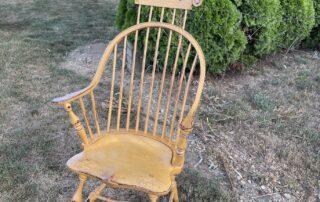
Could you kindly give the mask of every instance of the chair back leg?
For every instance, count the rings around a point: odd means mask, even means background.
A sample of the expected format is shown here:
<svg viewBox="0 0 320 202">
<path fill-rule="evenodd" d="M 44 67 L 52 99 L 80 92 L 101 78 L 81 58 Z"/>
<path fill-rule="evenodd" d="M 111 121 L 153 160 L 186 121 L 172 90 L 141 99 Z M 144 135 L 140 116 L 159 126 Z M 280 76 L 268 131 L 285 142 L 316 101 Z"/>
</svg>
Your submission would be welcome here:
<svg viewBox="0 0 320 202">
<path fill-rule="evenodd" d="M 86 201 L 87 202 L 93 202 L 98 199 L 98 196 L 99 198 L 101 192 L 106 188 L 106 184 L 102 183 L 104 184 L 102 184 L 96 189 L 94 190 L 96 191 L 91 192 L 89 196 Z"/>
</svg>

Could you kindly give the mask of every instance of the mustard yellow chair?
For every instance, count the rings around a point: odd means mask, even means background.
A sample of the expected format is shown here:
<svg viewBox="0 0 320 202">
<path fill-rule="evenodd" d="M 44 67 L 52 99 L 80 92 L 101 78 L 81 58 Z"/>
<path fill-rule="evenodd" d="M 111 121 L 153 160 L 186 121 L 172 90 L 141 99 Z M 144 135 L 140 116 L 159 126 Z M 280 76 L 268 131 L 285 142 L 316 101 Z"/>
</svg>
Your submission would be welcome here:
<svg viewBox="0 0 320 202">
<path fill-rule="evenodd" d="M 199 104 L 205 77 L 205 60 L 204 55 L 198 43 L 188 32 L 184 30 L 188 11 L 202 3 L 189 0 L 135 0 L 138 7 L 137 24 L 119 33 L 108 45 L 102 57 L 95 75 L 89 86 L 81 90 L 53 100 L 54 103 L 63 105 L 69 116 L 71 122 L 83 143 L 83 151 L 70 159 L 66 164 L 71 170 L 79 175 L 80 183 L 71 201 L 82 202 L 82 192 L 85 182 L 88 177 L 101 181 L 101 185 L 89 195 L 87 201 L 94 201 L 98 199 L 104 201 L 115 201 L 100 195 L 106 187 L 124 188 L 146 192 L 152 201 L 156 201 L 161 196 L 170 193 L 170 201 L 178 201 L 178 193 L 175 178 L 182 171 L 185 157 L 187 136 L 192 130 L 195 113 Z M 141 9 L 144 5 L 149 11 L 148 22 L 140 22 Z M 160 22 L 152 21 L 154 7 L 161 10 Z M 170 12 L 171 22 L 167 23 L 163 22 L 166 12 Z M 181 17 L 180 26 L 175 25 L 178 11 Z M 77 106 L 79 112 L 77 116 L 71 105 L 72 104 Z M 110 89 L 106 90 L 103 84 L 107 85 Z M 163 44 L 167 44 L 166 47 L 159 47 Z"/>
</svg>

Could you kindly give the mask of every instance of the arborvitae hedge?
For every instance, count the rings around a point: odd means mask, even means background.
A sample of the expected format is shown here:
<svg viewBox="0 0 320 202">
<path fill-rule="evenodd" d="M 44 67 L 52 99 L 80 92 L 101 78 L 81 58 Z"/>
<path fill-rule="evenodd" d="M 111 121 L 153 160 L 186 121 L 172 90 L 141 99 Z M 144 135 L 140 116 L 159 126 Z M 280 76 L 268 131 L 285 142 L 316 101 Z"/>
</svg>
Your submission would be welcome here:
<svg viewBox="0 0 320 202">
<path fill-rule="evenodd" d="M 199 42 L 205 54 L 208 65 L 207 68 L 209 72 L 218 73 L 224 72 L 232 62 L 238 59 L 245 48 L 247 42 L 244 33 L 240 30 L 241 14 L 230 0 L 205 0 L 202 6 L 193 9 L 192 12 L 189 12 L 186 30 L 190 32 Z M 134 5 L 133 0 L 121 0 L 118 8 L 117 17 L 117 25 L 120 29 L 124 29 L 136 23 L 136 8 Z M 148 9 L 142 9 L 142 22 L 147 21 L 146 16 L 148 16 Z M 170 22 L 172 14 L 169 11 L 164 21 Z M 159 47 L 166 47 L 166 42 Z M 179 17 L 179 13 L 177 13 L 177 22 Z M 150 36 L 152 40 L 155 36 Z M 165 50 L 160 50 L 161 52 Z"/>
<path fill-rule="evenodd" d="M 320 50 L 320 0 L 314 0 L 315 16 L 315 26 L 311 32 L 308 38 L 304 41 L 303 46 L 303 47 L 312 48 L 316 48 Z"/>
<path fill-rule="evenodd" d="M 287 48 L 292 47 L 299 45 L 301 41 L 307 37 L 310 33 L 315 23 L 315 12 L 313 4 L 313 0 L 280 0 L 283 11 L 283 20 L 281 23 L 280 29 L 279 31 L 282 36 L 282 40 L 281 40 L 279 45 L 283 48 Z"/>
<path fill-rule="evenodd" d="M 314 0 L 313 3 L 314 1 L 315 16 L 315 20 L 316 20 L 315 22 L 316 26 L 320 25 L 320 0 Z"/>
<path fill-rule="evenodd" d="M 261 56 L 270 53 L 278 48 L 279 35 L 279 31 L 280 23 L 282 19 L 282 14 L 281 9 L 280 0 L 259 0 L 261 1 L 244 0 L 241 2 L 238 0 L 237 4 L 239 5 L 238 9 L 240 10 L 243 16 L 242 24 L 242 28 L 245 33 L 247 37 L 248 43 L 245 53 L 256 56 Z"/>
<path fill-rule="evenodd" d="M 221 73 L 227 70 L 230 64 L 237 62 L 246 62 L 245 60 L 251 61 L 255 58 L 278 50 L 296 46 L 309 35 L 316 22 L 318 24 L 307 41 L 312 44 L 319 43 L 320 39 L 320 18 L 315 19 L 315 9 L 318 17 L 320 14 L 320 0 L 204 0 L 202 5 L 189 12 L 186 30 L 190 32 L 198 40 L 204 51 L 206 58 L 208 71 L 214 73 Z M 122 30 L 136 23 L 136 16 L 137 8 L 134 4 L 134 0 L 120 0 L 117 15 L 117 26 Z M 142 9 L 142 21 L 147 21 L 148 9 Z M 171 14 L 169 11 L 165 17 L 165 21 L 169 22 L 171 18 Z M 155 11 L 159 19 L 160 11 L 156 9 Z M 151 36 L 151 42 L 155 40 L 155 36 Z M 148 46 L 152 49 L 152 42 Z M 166 43 L 165 39 L 160 43 Z M 155 16 L 153 20 L 157 20 Z"/>
<path fill-rule="evenodd" d="M 239 59 L 246 46 L 247 41 L 243 31 L 240 30 L 241 14 L 230 0 L 205 0 L 201 6 L 192 10 L 191 14 L 189 15 L 189 19 L 187 29 L 190 33 L 192 33 L 199 42 L 205 54 L 208 65 L 207 65 L 208 72 L 219 73 L 226 71 L 231 63 Z"/>
<path fill-rule="evenodd" d="M 116 23 L 119 29 L 122 30 L 132 25 L 136 24 L 136 19 L 137 11 L 135 3 L 134 5 L 134 0 L 120 0 L 120 2 L 118 6 L 116 17 Z"/>
</svg>

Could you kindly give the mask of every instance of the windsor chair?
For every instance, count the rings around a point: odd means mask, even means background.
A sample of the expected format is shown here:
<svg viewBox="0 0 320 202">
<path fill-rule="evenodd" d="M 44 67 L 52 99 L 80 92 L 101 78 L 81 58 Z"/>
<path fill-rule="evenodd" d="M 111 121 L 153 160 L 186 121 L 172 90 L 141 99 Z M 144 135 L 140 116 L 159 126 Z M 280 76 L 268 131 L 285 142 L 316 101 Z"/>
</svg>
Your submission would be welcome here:
<svg viewBox="0 0 320 202">
<path fill-rule="evenodd" d="M 94 201 L 98 199 L 104 201 L 114 201 L 100 194 L 107 187 L 124 188 L 146 192 L 151 201 L 157 201 L 158 197 L 170 193 L 169 201 L 178 201 L 178 193 L 175 178 L 183 169 L 187 139 L 192 129 L 194 116 L 199 103 L 204 83 L 205 73 L 205 59 L 201 48 L 197 42 L 188 32 L 184 30 L 188 11 L 194 6 L 199 6 L 202 2 L 192 2 L 196 0 L 135 0 L 138 7 L 137 24 L 119 33 L 109 44 L 104 52 L 95 75 L 89 86 L 79 91 L 57 98 L 53 99 L 53 103 L 63 105 L 76 132 L 82 141 L 83 151 L 69 159 L 67 165 L 71 170 L 79 175 L 80 183 L 71 201 L 81 202 L 84 184 L 88 177 L 99 180 L 102 184 L 91 192 L 86 201 Z M 141 7 L 149 9 L 148 22 L 140 22 Z M 152 21 L 153 8 L 160 9 L 161 15 L 159 22 Z M 175 25 L 178 9 L 182 17 L 181 27 Z M 171 12 L 171 23 L 164 22 L 165 12 Z M 142 45 L 142 62 L 138 63 L 139 44 Z M 165 51 L 159 51 L 161 44 L 166 44 Z M 156 36 L 156 40 L 152 42 L 148 41 L 151 36 Z M 128 49 L 129 42 L 133 42 L 133 50 Z M 105 89 L 104 84 L 111 90 L 98 90 Z M 107 80 L 103 79 L 106 73 Z M 75 109 L 79 111 L 76 116 Z M 152 57 L 151 61 L 146 58 Z M 161 40 L 162 36 L 166 40 Z"/>
</svg>

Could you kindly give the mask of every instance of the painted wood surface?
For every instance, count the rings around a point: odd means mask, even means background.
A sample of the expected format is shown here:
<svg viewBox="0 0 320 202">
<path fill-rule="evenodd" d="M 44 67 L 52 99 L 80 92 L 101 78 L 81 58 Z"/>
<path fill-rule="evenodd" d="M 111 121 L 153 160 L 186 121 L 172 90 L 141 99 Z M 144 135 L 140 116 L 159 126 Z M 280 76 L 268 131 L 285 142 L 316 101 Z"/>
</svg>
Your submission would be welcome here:
<svg viewBox="0 0 320 202">
<path fill-rule="evenodd" d="M 158 1 L 152 0 L 135 0 L 135 3 L 138 4 L 149 6 L 164 7 L 168 8 L 185 9 L 191 10 L 192 9 L 193 1 L 191 0 L 156 0 Z"/>
<path fill-rule="evenodd" d="M 179 201 L 178 192 L 175 178 L 183 169 L 188 135 L 192 132 L 194 118 L 201 96 L 204 85 L 205 73 L 205 57 L 197 41 L 185 29 L 188 11 L 194 6 L 200 5 L 202 0 L 174 0 L 170 1 L 136 0 L 138 7 L 137 24 L 119 33 L 107 46 L 102 56 L 95 75 L 89 85 L 82 90 L 53 99 L 53 103 L 62 104 L 69 115 L 69 119 L 83 143 L 83 151 L 70 159 L 67 164 L 70 169 L 79 174 L 80 184 L 71 200 L 78 202 L 82 201 L 82 191 L 87 177 L 92 177 L 101 181 L 101 185 L 89 194 L 88 201 L 94 201 L 98 199 L 104 201 L 115 201 L 102 196 L 101 193 L 106 187 L 125 188 L 146 192 L 151 201 L 156 201 L 162 195 L 170 193 L 170 201 Z M 103 120 L 99 114 L 99 96 L 97 88 L 104 73 L 108 73 L 110 85 L 104 92 L 108 90 L 108 97 Z M 150 44 L 149 40 L 150 36 L 156 36 L 154 42 L 153 62 L 149 65 L 151 71 L 147 71 L 147 58 Z M 141 6 L 150 6 L 148 22 L 140 22 Z M 140 33 L 144 33 L 141 63 L 137 62 L 138 42 Z M 153 6 L 161 7 L 160 22 L 152 22 Z M 171 24 L 162 22 L 166 11 L 170 7 L 173 11 Z M 163 35 L 168 36 L 164 56 L 160 55 L 160 42 Z M 184 10 L 181 23 L 181 27 L 177 26 L 176 9 Z M 72 107 L 78 104 L 79 111 L 74 111 Z M 159 58 L 163 61 L 163 66 L 159 68 Z M 195 79 L 197 85 L 192 85 Z M 192 94 L 188 93 L 192 87 Z M 115 118 L 115 124 L 111 121 Z"/>
<path fill-rule="evenodd" d="M 160 141 L 159 140 L 146 137 L 143 132 L 135 133 L 135 131 L 129 131 L 131 132 L 125 131 L 110 133 L 104 133 L 103 137 L 96 141 L 85 149 L 84 151 L 71 158 L 67 163 L 68 167 L 72 170 L 78 173 L 85 173 L 98 179 L 108 184 L 116 184 L 120 186 L 126 187 L 130 186 L 135 187 L 139 190 L 145 190 L 146 192 L 157 193 L 168 193 L 171 186 L 171 173 L 173 169 L 171 163 L 173 152 L 171 148 Z"/>
</svg>

